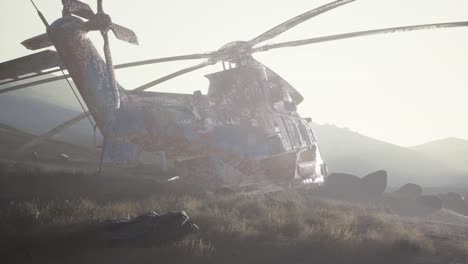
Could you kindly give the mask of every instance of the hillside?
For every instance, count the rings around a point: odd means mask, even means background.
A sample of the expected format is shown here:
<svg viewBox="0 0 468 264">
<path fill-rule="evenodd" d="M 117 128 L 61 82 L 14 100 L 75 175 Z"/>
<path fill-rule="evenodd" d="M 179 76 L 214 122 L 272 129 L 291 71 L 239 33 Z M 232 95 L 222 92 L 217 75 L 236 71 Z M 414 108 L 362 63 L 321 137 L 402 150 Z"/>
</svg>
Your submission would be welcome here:
<svg viewBox="0 0 468 264">
<path fill-rule="evenodd" d="M 463 184 L 468 185 L 468 176 L 464 173 L 457 170 L 437 160 L 432 159 L 412 149 L 405 148 L 370 138 L 347 129 L 338 127 L 331 125 L 319 125 L 315 124 L 314 129 L 317 135 L 323 156 L 332 172 L 343 172 L 352 173 L 358 175 L 364 175 L 377 170 L 384 169 L 388 171 L 389 175 L 389 186 L 395 186 L 411 182 L 427 186 L 441 186 Z"/>
<path fill-rule="evenodd" d="M 81 111 L 81 108 L 65 80 L 57 81 L 30 87 L 3 94 L 0 97 L 1 98 L 5 96 L 10 96 L 33 99 L 41 102 L 68 109 L 77 111 Z M 19 85 L 25 83 L 27 83 L 31 80 L 26 80 L 0 86 L 1 89 L 8 88 L 15 85 Z M 44 75 L 44 76 L 32 79 L 35 81 L 52 77 L 56 77 L 57 75 L 48 74 L 50 75 Z"/>
<path fill-rule="evenodd" d="M 447 165 L 460 170 L 468 173 L 468 141 L 466 140 L 455 138 L 449 138 L 445 139 L 434 141 L 421 145 L 415 146 L 410 148 L 430 158 L 441 162 Z"/>
<path fill-rule="evenodd" d="M 413 182 L 428 186 L 450 186 L 457 185 L 468 186 L 468 162 L 465 161 L 468 156 L 468 142 L 454 139 L 441 140 L 412 148 L 405 148 L 373 139 L 349 130 L 329 125 L 315 125 L 315 128 L 323 156 L 332 172 L 344 172 L 362 175 L 381 169 L 387 170 L 389 174 L 389 186 L 396 186 L 409 182 Z M 34 134 L 40 134 L 77 115 L 81 112 L 75 98 L 65 83 L 59 81 L 48 84 L 0 95 L 0 122 Z M 90 147 L 94 147 L 93 130 L 86 119 L 57 135 L 54 139 Z M 97 139 L 98 145 L 101 141 L 99 133 Z"/>
<path fill-rule="evenodd" d="M 33 134 L 39 135 L 76 116 L 82 111 L 76 99 L 71 91 L 64 81 L 57 81 L 50 83 L 36 86 L 7 93 L 0 96 L 0 123 L 14 127 Z M 54 139 L 65 141 L 90 147 L 94 147 L 93 130 L 87 119 L 83 120 L 71 128 L 64 131 L 59 135 L 55 136 Z M 8 85 L 3 85 L 1 89 L 9 87 Z M 100 135 L 98 135 L 98 142 L 100 142 Z"/>
<path fill-rule="evenodd" d="M 8 159 L 12 158 L 29 159 L 33 158 L 32 152 L 37 152 L 40 160 L 54 160 L 61 154 L 67 154 L 72 160 L 81 161 L 95 161 L 98 157 L 98 152 L 93 149 L 81 146 L 74 145 L 72 144 L 54 140 L 48 140 L 23 153 L 17 153 L 17 151 L 21 146 L 34 138 L 34 135 L 28 133 L 4 124 L 0 124 L 0 146 L 3 146 L 0 150 L 0 158 Z"/>
</svg>

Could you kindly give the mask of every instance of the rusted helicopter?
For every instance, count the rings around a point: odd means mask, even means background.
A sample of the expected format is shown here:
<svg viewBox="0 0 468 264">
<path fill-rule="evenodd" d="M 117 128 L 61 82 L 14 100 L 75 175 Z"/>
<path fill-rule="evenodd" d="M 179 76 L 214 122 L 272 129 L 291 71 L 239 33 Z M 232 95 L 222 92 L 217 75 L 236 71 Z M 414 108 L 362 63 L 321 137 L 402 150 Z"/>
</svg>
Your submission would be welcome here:
<svg viewBox="0 0 468 264">
<path fill-rule="evenodd" d="M 88 110 L 83 107 L 84 113 L 64 123 L 25 145 L 24 150 L 56 134 L 87 117 L 104 136 L 100 164 L 133 165 L 159 162 L 161 155 L 174 167 L 181 178 L 213 184 L 238 184 L 243 181 L 259 177 L 282 182 L 322 183 L 327 175 L 327 168 L 320 155 L 317 140 L 310 125 L 311 119 L 301 117 L 297 112 L 297 107 L 303 100 L 302 95 L 276 73 L 253 58 L 252 53 L 276 49 L 371 35 L 418 30 L 468 26 L 468 21 L 460 22 L 418 25 L 362 31 L 280 43 L 255 47 L 260 43 L 269 40 L 314 17 L 356 0 L 338 0 L 309 11 L 287 21 L 248 41 L 239 41 L 230 43 L 213 52 L 168 57 L 123 64 L 114 67 L 110 50 L 108 32 L 112 30 L 118 39 L 134 44 L 139 43 L 133 31 L 113 23 L 109 15 L 104 14 L 102 0 L 98 0 L 96 15 L 87 4 L 74 0 L 62 0 L 63 16 L 49 25 L 42 13 L 36 8 L 39 16 L 46 27 L 47 33 L 27 40 L 22 43 L 26 48 L 34 50 L 54 46 L 56 51 L 48 50 L 0 64 L 0 85 L 28 79 L 60 71 L 64 75 L 18 85 L 0 90 L 3 93 L 62 79 L 72 78 Z M 132 90 L 126 90 L 116 82 L 114 70 L 156 63 L 194 59 L 207 59 L 201 63 L 165 76 Z M 221 62 L 224 70 L 206 76 L 210 82 L 208 93 L 179 94 L 144 91 L 147 89 L 181 75 Z M 100 31 L 104 39 L 105 62 L 87 37 L 88 31 Z M 69 76 L 62 71 L 67 69 Z"/>
</svg>

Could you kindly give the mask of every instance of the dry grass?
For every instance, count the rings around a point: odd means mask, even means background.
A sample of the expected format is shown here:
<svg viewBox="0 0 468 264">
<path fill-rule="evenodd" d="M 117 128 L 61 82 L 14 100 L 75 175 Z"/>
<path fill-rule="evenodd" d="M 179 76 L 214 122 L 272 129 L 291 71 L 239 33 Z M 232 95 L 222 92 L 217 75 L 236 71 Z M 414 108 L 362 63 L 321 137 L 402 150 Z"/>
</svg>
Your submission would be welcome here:
<svg viewBox="0 0 468 264">
<path fill-rule="evenodd" d="M 38 263 L 90 263 L 154 263 L 156 259 L 161 263 L 373 263 L 426 263 L 428 259 L 435 263 L 440 252 L 437 241 L 424 232 L 395 217 L 386 215 L 383 209 L 342 202 L 326 201 L 315 198 L 309 194 L 290 191 L 261 194 L 215 194 L 211 193 L 178 195 L 166 185 L 150 180 L 132 177 L 116 178 L 96 177 L 80 170 L 62 172 L 29 166 L 0 163 L 0 187 L 2 195 L 14 197 L 21 195 L 23 201 L 7 202 L 0 200 L 0 249 L 7 249 L 9 254 L 21 257 L 7 263 L 33 262 Z M 164 212 L 184 210 L 200 228 L 200 232 L 165 248 L 133 249 L 75 249 L 70 235 L 88 224 L 116 218 L 132 218 L 150 210 Z M 468 250 L 468 243 L 458 244 L 458 249 L 446 251 L 455 254 Z M 452 242 L 447 240 L 442 247 L 451 247 Z M 27 197 L 42 197 L 34 201 Z M 48 190 L 53 195 L 48 195 L 44 190 Z M 76 197 L 93 197 L 88 199 Z M 452 257 L 447 255 L 446 261 Z"/>
<path fill-rule="evenodd" d="M 200 226 L 200 233 L 177 243 L 169 248 L 174 251 L 185 256 L 211 258 L 217 256 L 224 256 L 230 247 L 240 248 L 249 252 L 256 247 L 278 249 L 318 249 L 340 252 L 344 254 L 358 254 L 372 250 L 385 254 L 389 252 L 398 252 L 407 255 L 430 254 L 433 249 L 431 241 L 413 229 L 408 227 L 397 219 L 387 216 L 378 208 L 366 208 L 362 206 L 336 202 L 317 200 L 311 197 L 295 193 L 279 192 L 277 193 L 250 195 L 221 195 L 209 194 L 201 196 L 168 196 L 156 197 L 136 202 L 120 202 L 100 204 L 86 199 L 42 203 L 38 202 L 22 202 L 8 205 L 0 210 L 0 226 L 3 237 L 23 237 L 28 240 L 43 239 L 51 229 L 56 230 L 117 218 L 131 218 L 149 210 L 160 212 L 183 210 Z"/>
</svg>

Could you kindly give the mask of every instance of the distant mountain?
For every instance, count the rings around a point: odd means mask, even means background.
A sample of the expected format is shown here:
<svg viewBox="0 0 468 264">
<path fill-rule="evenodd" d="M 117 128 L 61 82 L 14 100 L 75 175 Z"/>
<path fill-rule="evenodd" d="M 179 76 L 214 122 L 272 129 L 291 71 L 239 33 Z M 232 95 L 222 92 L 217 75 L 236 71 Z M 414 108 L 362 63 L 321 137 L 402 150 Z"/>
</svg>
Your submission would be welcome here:
<svg viewBox="0 0 468 264">
<path fill-rule="evenodd" d="M 36 135 L 41 134 L 70 119 L 76 116 L 82 112 L 81 108 L 69 87 L 63 80 L 27 88 L 3 94 L 0 95 L 0 123 L 8 125 Z M 54 137 L 54 139 L 61 140 L 90 147 L 94 146 L 93 130 L 88 120 L 84 120 Z M 0 87 L 2 89 L 8 87 L 8 84 Z M 98 133 L 97 138 L 100 144 L 100 136 Z"/>
<path fill-rule="evenodd" d="M 462 184 L 468 186 L 468 174 L 458 170 L 436 159 L 431 158 L 415 150 L 401 147 L 391 144 L 370 138 L 345 128 L 340 128 L 333 125 L 319 125 L 315 124 L 314 127 L 322 154 L 331 172 L 345 172 L 360 175 L 364 175 L 377 170 L 384 169 L 389 173 L 389 185 L 396 186 L 411 182 L 417 183 L 426 186 L 442 186 Z"/>
<path fill-rule="evenodd" d="M 82 111 L 80 106 L 73 94 L 73 93 L 65 80 L 60 80 L 58 81 L 51 82 L 44 84 L 38 85 L 18 90 L 7 93 L 1 95 L 0 98 L 6 96 L 10 96 L 33 99 L 41 102 L 68 109 L 78 111 Z M 0 86 L 0 89 L 8 88 L 14 86 L 30 82 L 29 80 L 26 80 Z M 58 76 L 50 74 L 41 77 L 35 78 L 34 81 Z"/>
<path fill-rule="evenodd" d="M 315 124 L 314 128 L 318 138 L 322 154 L 329 167 L 330 171 L 352 173 L 358 175 L 364 175 L 377 170 L 384 169 L 389 172 L 389 185 L 394 186 L 412 182 L 428 186 L 440 186 L 457 185 L 468 186 L 468 170 L 465 169 L 467 164 L 465 157 L 468 157 L 468 142 L 454 139 L 442 140 L 411 148 L 404 148 L 367 137 L 353 131 L 331 125 L 320 125 Z M 40 134 L 79 114 L 81 110 L 72 93 L 66 83 L 60 81 L 0 95 L 0 122 L 34 134 Z M 93 131 L 87 120 L 83 120 L 53 139 L 70 142 L 91 147 L 94 146 Z M 100 135 L 98 135 L 97 144 L 101 142 Z"/>
<path fill-rule="evenodd" d="M 37 152 L 39 160 L 44 160 L 57 159 L 60 154 L 65 154 L 75 161 L 84 161 L 93 162 L 97 160 L 99 156 L 97 150 L 60 141 L 54 140 L 47 140 L 27 151 L 23 153 L 18 153 L 16 150 L 20 148 L 24 144 L 35 138 L 35 136 L 26 132 L 17 129 L 8 125 L 0 124 L 0 146 L 3 146 L 0 150 L 0 158 L 8 159 L 15 158 L 23 159 L 24 158 L 29 159 L 33 158 L 32 152 Z"/>
<path fill-rule="evenodd" d="M 466 140 L 455 138 L 449 138 L 445 139 L 433 141 L 422 145 L 415 146 L 410 148 L 432 159 L 443 163 L 449 166 L 468 173 L 468 140 Z"/>
</svg>

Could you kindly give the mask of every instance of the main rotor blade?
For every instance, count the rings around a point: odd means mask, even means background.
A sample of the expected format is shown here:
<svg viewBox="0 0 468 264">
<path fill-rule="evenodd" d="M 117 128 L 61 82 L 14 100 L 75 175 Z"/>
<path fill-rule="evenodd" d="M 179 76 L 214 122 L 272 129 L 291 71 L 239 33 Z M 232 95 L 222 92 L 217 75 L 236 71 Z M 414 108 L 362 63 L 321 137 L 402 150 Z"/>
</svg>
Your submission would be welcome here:
<svg viewBox="0 0 468 264">
<path fill-rule="evenodd" d="M 136 34 L 131 30 L 129 29 L 114 23 L 113 25 L 112 23 L 111 29 L 116 37 L 117 39 L 128 42 L 135 45 L 138 45 L 138 38 Z"/>
<path fill-rule="evenodd" d="M 194 66 L 180 70 L 171 74 L 165 76 L 156 80 L 143 85 L 131 91 L 143 91 L 159 84 L 184 74 L 200 69 L 207 66 L 215 64 L 217 61 L 208 60 L 206 61 Z"/>
<path fill-rule="evenodd" d="M 88 111 L 86 112 L 81 114 L 65 122 L 50 130 L 44 134 L 37 137 L 28 142 L 22 146 L 16 151 L 19 152 L 23 152 L 39 144 L 44 141 L 49 139 L 55 135 L 61 132 L 67 128 L 70 127 L 75 124 L 88 117 L 91 113 Z"/>
<path fill-rule="evenodd" d="M 201 59 L 214 57 L 214 56 L 218 54 L 217 52 L 210 52 L 208 53 L 190 54 L 186 55 L 176 56 L 146 60 L 128 63 L 120 64 L 115 66 L 115 69 L 119 69 L 132 67 L 158 63 L 174 61 L 187 60 Z"/>
<path fill-rule="evenodd" d="M 468 27 L 468 21 L 464 21 L 460 22 L 442 23 L 432 24 L 428 24 L 409 26 L 398 27 L 379 29 L 364 31 L 354 32 L 341 34 L 307 39 L 285 42 L 274 44 L 261 46 L 253 49 L 253 52 L 258 52 L 281 48 L 301 46 L 306 45 L 325 42 L 344 39 L 374 35 L 413 31 L 422 30 L 438 29 L 447 28 L 464 27 Z"/>
<path fill-rule="evenodd" d="M 60 67 L 62 63 L 59 56 L 57 52 L 52 50 L 45 50 L 40 52 L 29 55 L 8 61 L 6 62 L 0 63 L 0 81 L 4 81 L 9 79 L 18 80 L 22 80 L 21 76 L 35 74 L 39 74 L 44 71 L 55 68 Z"/>
<path fill-rule="evenodd" d="M 338 0 L 333 2 L 314 9 L 304 13 L 285 22 L 275 27 L 253 39 L 249 41 L 250 45 L 252 47 L 260 43 L 273 38 L 298 25 L 314 17 L 343 5 L 344 5 L 352 2 L 356 0 Z"/>
<path fill-rule="evenodd" d="M 134 62 L 115 65 L 114 69 L 122 69 L 126 68 L 146 65 L 172 61 L 189 60 L 208 58 L 212 58 L 218 54 L 217 52 L 209 52 L 211 53 L 192 54 L 177 56 L 161 58 Z M 0 90 L 0 94 L 22 89 L 30 87 L 60 80 L 71 77 L 68 75 L 63 76 L 56 76 L 40 80 L 27 83 L 21 84 Z"/>
<path fill-rule="evenodd" d="M 61 80 L 70 77 L 69 75 L 64 75 L 66 76 L 58 76 L 40 80 L 23 84 L 21 84 L 7 88 L 2 89 L 0 90 L 0 94 L 14 91 L 30 87 L 47 83 Z"/>
</svg>

